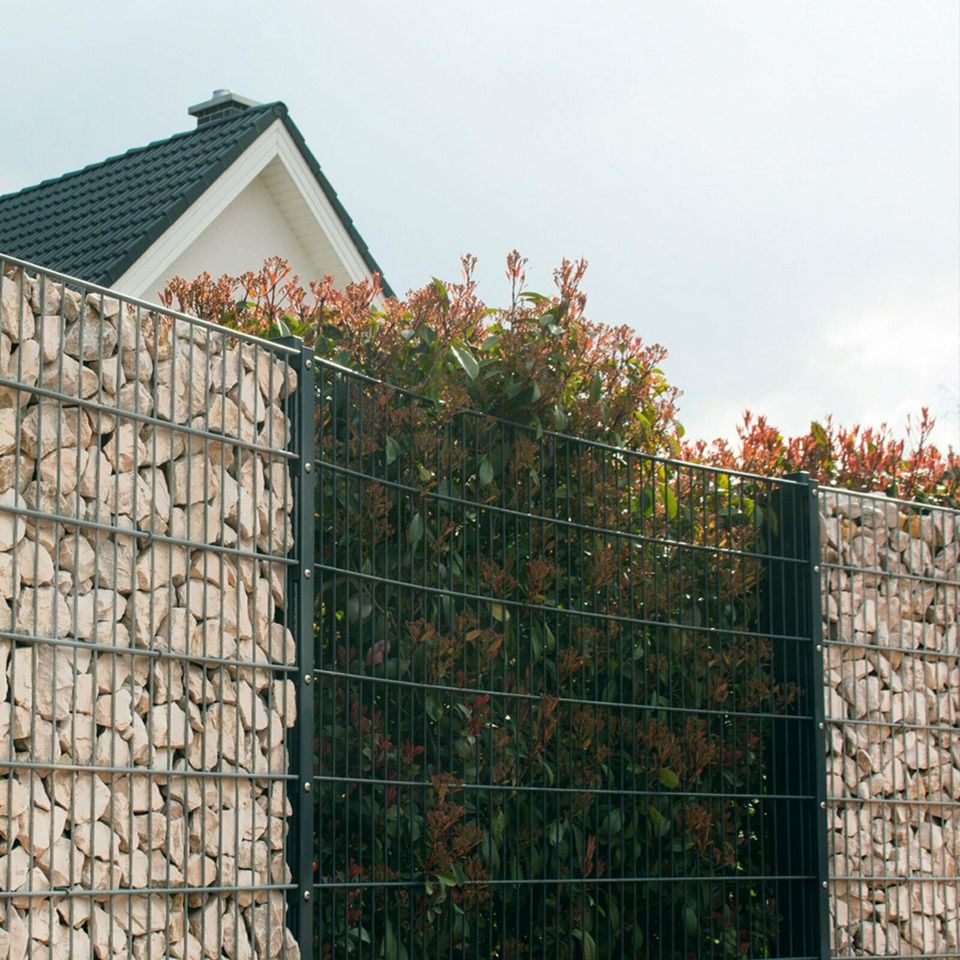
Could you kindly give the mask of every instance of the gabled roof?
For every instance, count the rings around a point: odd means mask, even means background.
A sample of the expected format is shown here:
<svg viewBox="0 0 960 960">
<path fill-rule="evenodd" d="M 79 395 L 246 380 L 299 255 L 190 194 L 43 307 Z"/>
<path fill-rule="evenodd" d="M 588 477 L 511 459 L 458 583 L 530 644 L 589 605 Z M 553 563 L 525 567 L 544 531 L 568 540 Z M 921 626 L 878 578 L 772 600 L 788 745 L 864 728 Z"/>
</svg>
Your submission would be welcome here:
<svg viewBox="0 0 960 960">
<path fill-rule="evenodd" d="M 282 121 L 371 273 L 383 274 L 281 101 L 247 108 L 241 113 L 214 120 L 187 131 L 0 198 L 0 251 L 105 286 L 113 285 L 245 150 L 278 119 Z M 389 285 L 382 279 L 385 294 L 392 295 Z"/>
</svg>

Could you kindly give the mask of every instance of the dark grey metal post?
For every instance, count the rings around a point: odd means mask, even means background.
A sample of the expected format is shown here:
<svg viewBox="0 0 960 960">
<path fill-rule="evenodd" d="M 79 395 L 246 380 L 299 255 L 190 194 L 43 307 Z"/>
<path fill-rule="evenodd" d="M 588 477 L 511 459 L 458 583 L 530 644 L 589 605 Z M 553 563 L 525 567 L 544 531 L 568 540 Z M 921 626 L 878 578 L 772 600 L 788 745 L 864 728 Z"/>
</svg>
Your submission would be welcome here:
<svg viewBox="0 0 960 960">
<path fill-rule="evenodd" d="M 796 608 L 795 626 L 798 634 L 808 639 L 806 665 L 800 678 L 802 689 L 801 696 L 812 717 L 802 755 L 812 765 L 816 807 L 813 812 L 815 850 L 801 859 L 815 869 L 817 886 L 814 899 L 816 929 L 813 934 L 813 943 L 821 960 L 830 960 L 830 939 L 826 783 L 826 728 L 823 689 L 824 684 L 822 590 L 820 549 L 819 485 L 805 472 L 798 472 L 785 478 L 797 484 L 789 493 L 785 501 L 788 508 L 782 522 L 785 531 L 791 529 L 797 538 L 795 547 L 805 562 L 794 584 L 797 599 L 790 605 Z"/>
<path fill-rule="evenodd" d="M 292 363 L 298 378 L 297 391 L 291 408 L 293 449 L 299 455 L 292 468 L 293 475 L 295 556 L 298 562 L 289 568 L 290 627 L 296 640 L 299 670 L 297 689 L 297 723 L 293 763 L 296 779 L 291 782 L 290 790 L 295 812 L 292 824 L 291 851 L 294 855 L 292 867 L 296 889 L 292 906 L 295 911 L 295 926 L 302 956 L 309 957 L 313 952 L 313 905 L 314 817 L 313 800 L 314 744 L 314 566 L 315 484 L 314 461 L 315 393 L 314 351 L 295 338 L 288 338 L 280 342 L 300 346 L 300 353 L 294 356 Z"/>
</svg>

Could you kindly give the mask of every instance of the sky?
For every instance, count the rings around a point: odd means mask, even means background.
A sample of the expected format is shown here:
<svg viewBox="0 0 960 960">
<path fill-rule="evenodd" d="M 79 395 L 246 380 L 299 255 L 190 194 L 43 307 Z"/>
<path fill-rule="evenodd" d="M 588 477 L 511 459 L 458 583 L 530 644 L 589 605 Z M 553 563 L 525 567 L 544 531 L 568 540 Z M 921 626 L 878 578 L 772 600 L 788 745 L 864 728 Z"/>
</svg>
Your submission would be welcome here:
<svg viewBox="0 0 960 960">
<path fill-rule="evenodd" d="M 798 432 L 830 412 L 839 422 L 888 423 L 902 431 L 908 414 L 927 404 L 939 419 L 937 441 L 960 446 L 960 7 L 956 0 L 494 0 L 468 4 L 453 0 L 325 0 L 120 2 L 47 0 L 8 11 L 0 35 L 3 142 L 0 158 L 0 194 L 194 126 L 185 109 L 222 87 L 259 101 L 283 100 L 396 291 L 439 277 L 457 278 L 461 253 L 478 255 L 481 293 L 491 304 L 505 301 L 504 256 L 515 247 L 529 258 L 529 287 L 546 292 L 562 256 L 587 258 L 588 315 L 612 324 L 629 323 L 644 339 L 667 347 L 666 375 L 683 391 L 679 413 L 690 437 L 732 436 L 743 409 L 765 414 L 785 432 Z"/>
</svg>

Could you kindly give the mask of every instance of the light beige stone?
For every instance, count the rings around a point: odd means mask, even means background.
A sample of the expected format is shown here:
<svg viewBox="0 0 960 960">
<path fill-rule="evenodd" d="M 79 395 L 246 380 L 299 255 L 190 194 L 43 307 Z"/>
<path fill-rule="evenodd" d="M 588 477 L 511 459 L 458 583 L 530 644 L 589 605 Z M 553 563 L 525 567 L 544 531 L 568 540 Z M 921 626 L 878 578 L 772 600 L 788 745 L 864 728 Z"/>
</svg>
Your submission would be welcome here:
<svg viewBox="0 0 960 960">
<path fill-rule="evenodd" d="M 14 511 L 23 511 L 26 507 L 26 502 L 13 490 L 8 490 L 0 494 L 0 551 L 9 551 L 20 542 L 25 534 L 26 528 L 23 515 Z"/>
<path fill-rule="evenodd" d="M 0 329 L 14 342 L 28 340 L 34 336 L 35 328 L 35 319 L 29 300 L 30 293 L 27 286 L 4 276 L 0 282 Z"/>
<path fill-rule="evenodd" d="M 111 799 L 111 791 L 98 775 L 82 772 L 64 772 L 56 772 L 53 777 L 53 800 L 68 812 L 71 823 L 86 823 L 92 820 L 99 820 L 107 810 Z"/>
<path fill-rule="evenodd" d="M 96 576 L 101 587 L 109 588 L 128 593 L 135 588 L 135 542 L 132 537 L 117 535 L 115 539 L 107 539 L 94 544 L 97 561 Z"/>
<path fill-rule="evenodd" d="M 184 506 L 213 500 L 219 494 L 221 486 L 221 477 L 224 472 L 223 467 L 212 463 L 201 455 L 195 455 L 177 461 L 174 466 L 172 500 L 174 504 Z"/>
<path fill-rule="evenodd" d="M 16 550 L 16 567 L 22 581 L 27 584 L 34 586 L 41 586 L 48 585 L 54 581 L 55 568 L 53 559 L 47 550 L 41 545 L 29 539 L 23 539 Z"/>
<path fill-rule="evenodd" d="M 180 585 L 186 577 L 189 558 L 189 551 L 187 547 L 160 541 L 150 546 L 140 554 L 136 562 L 137 585 L 139 590 L 148 591 L 159 585 Z"/>
<path fill-rule="evenodd" d="M 114 920 L 109 912 L 94 904 L 91 910 L 89 927 L 91 939 L 98 960 L 107 960 L 107 958 L 118 958 L 124 956 L 127 948 L 127 935 L 124 927 Z"/>
<path fill-rule="evenodd" d="M 51 645 L 32 644 L 16 649 L 13 654 L 11 671 L 14 703 L 34 711 L 45 720 L 61 720 L 69 716 L 72 708 L 76 677 L 70 653 L 65 650 Z"/>
<path fill-rule="evenodd" d="M 42 275 L 29 281 L 26 286 L 29 291 L 31 306 L 34 314 L 54 314 L 59 311 L 61 300 L 61 286 L 57 281 L 44 277 Z"/>
<path fill-rule="evenodd" d="M 113 694 L 103 694 L 97 697 L 94 715 L 98 724 L 102 726 L 107 726 L 122 733 L 132 724 L 132 696 L 129 690 L 122 689 Z"/>
<path fill-rule="evenodd" d="M 106 505 L 113 512 L 132 517 L 140 526 L 157 534 L 165 534 L 170 513 L 170 500 L 166 482 L 163 472 L 153 468 L 146 468 L 141 471 L 118 474 L 115 483 L 111 484 L 106 497 Z"/>
<path fill-rule="evenodd" d="M 166 747 L 182 748 L 189 745 L 192 733 L 187 723 L 186 714 L 176 703 L 167 703 L 153 711 L 153 741 L 157 746 Z"/>
<path fill-rule="evenodd" d="M 167 928 L 169 921 L 169 912 L 166 907 L 165 898 L 159 895 L 137 895 L 129 897 L 118 897 L 113 902 L 113 914 L 116 922 L 133 936 L 141 936 L 150 932 L 162 931 Z"/>
<path fill-rule="evenodd" d="M 98 360 L 112 356 L 117 343 L 117 333 L 115 327 L 107 322 L 101 322 L 94 315 L 67 326 L 63 343 L 63 351 L 67 356 L 86 361 Z"/>
<path fill-rule="evenodd" d="M 21 430 L 21 442 L 23 450 L 32 458 L 42 457 L 59 447 L 89 447 L 92 436 L 92 429 L 87 415 L 81 408 L 63 406 L 55 401 L 43 400 L 31 408 L 22 421 Z"/>
<path fill-rule="evenodd" d="M 45 363 L 40 370 L 39 379 L 41 386 L 69 398 L 91 398 L 100 391 L 100 381 L 96 373 L 70 356 L 62 354 L 53 362 Z"/>
<path fill-rule="evenodd" d="M 126 375 L 123 368 L 121 357 L 117 355 L 100 361 L 98 360 L 90 361 L 86 368 L 93 372 L 104 393 L 110 395 L 116 395 L 118 389 L 126 383 Z"/>
<path fill-rule="evenodd" d="M 115 471 L 122 473 L 128 473 L 152 462 L 148 459 L 146 447 L 139 435 L 139 423 L 129 421 L 123 423 L 113 432 L 111 437 L 103 449 L 104 454 Z"/>
<path fill-rule="evenodd" d="M 17 840 L 25 852 L 36 857 L 49 850 L 52 845 L 63 836 L 67 821 L 67 812 L 57 807 L 49 811 L 30 806 L 17 819 Z"/>
<path fill-rule="evenodd" d="M 172 599 L 170 589 L 158 586 L 149 591 L 139 591 L 132 593 L 129 599 L 124 621 L 130 629 L 135 645 L 143 647 L 149 647 L 154 636 L 160 631 L 171 608 Z"/>
</svg>

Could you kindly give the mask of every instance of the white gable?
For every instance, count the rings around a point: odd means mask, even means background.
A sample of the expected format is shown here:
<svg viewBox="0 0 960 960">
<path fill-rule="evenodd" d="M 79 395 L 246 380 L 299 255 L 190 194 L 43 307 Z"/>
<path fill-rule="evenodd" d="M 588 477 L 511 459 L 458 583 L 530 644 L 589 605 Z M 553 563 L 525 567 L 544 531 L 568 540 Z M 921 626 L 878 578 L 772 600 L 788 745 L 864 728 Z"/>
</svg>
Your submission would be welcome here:
<svg viewBox="0 0 960 960">
<path fill-rule="evenodd" d="M 304 279 L 315 277 L 317 267 L 294 233 L 268 189 L 262 175 L 255 178 L 165 270 L 148 284 L 148 289 L 137 291 L 136 295 L 152 301 L 166 279 L 175 276 L 192 278 L 206 271 L 216 278 L 224 273 L 236 274 L 259 267 L 266 257 L 278 254 L 289 260 L 295 273 Z"/>
<path fill-rule="evenodd" d="M 258 268 L 266 257 L 279 255 L 287 259 L 303 282 L 331 274 L 339 286 L 370 276 L 366 264 L 280 119 L 245 151 L 141 257 L 116 284 L 118 290 L 152 301 L 168 279 L 178 275 L 191 278 L 205 271 L 215 276 Z"/>
</svg>

